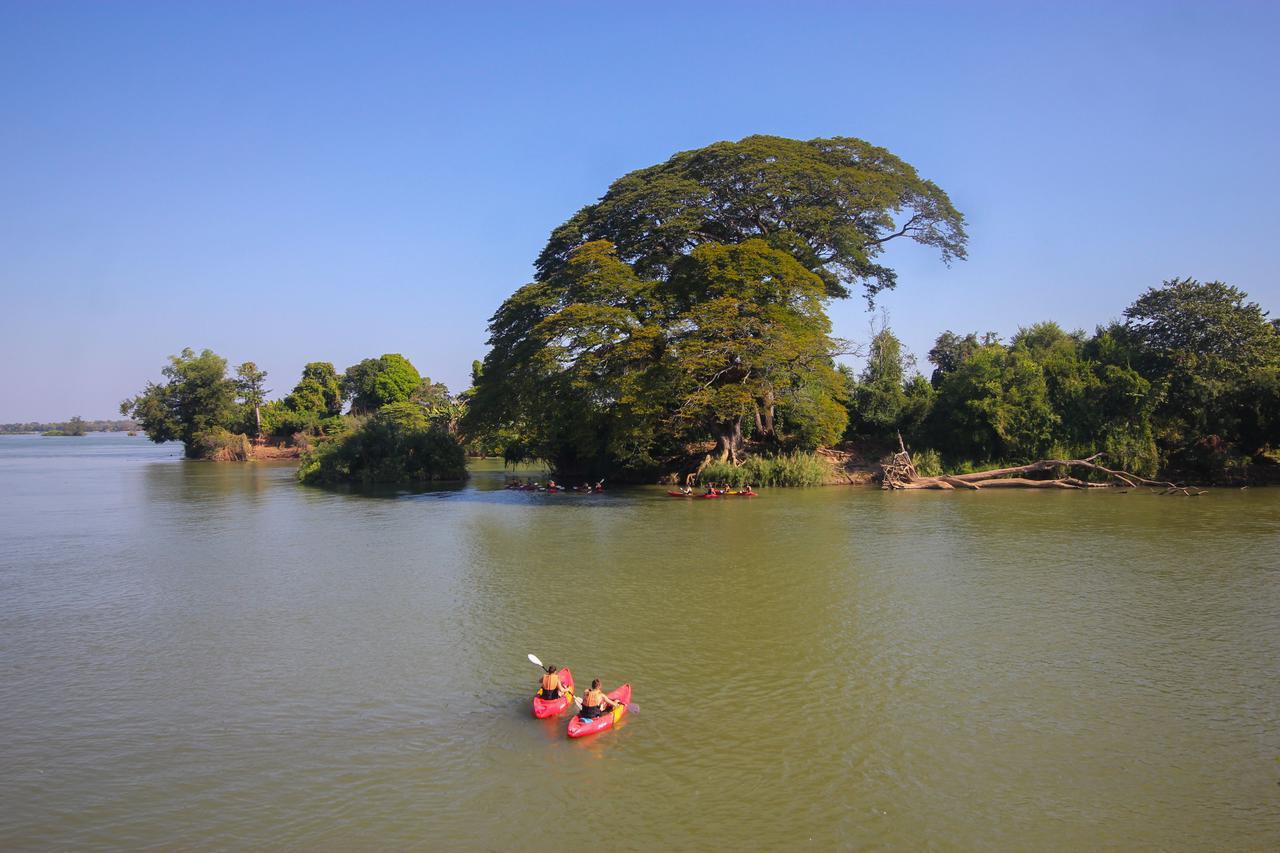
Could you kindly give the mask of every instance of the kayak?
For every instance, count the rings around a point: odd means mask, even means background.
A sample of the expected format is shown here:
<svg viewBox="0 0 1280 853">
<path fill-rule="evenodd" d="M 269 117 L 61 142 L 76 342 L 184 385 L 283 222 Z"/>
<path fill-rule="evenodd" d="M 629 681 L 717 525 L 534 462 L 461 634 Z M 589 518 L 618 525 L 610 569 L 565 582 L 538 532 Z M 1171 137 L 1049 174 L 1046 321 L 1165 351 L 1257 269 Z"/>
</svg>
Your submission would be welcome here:
<svg viewBox="0 0 1280 853">
<path fill-rule="evenodd" d="M 532 702 L 533 715 L 540 719 L 558 715 L 573 702 L 573 678 L 569 668 L 565 667 L 557 671 L 563 687 L 561 698 L 553 700 L 547 700 L 540 697 L 540 690 L 536 692 Z"/>
<path fill-rule="evenodd" d="M 687 494 L 682 492 L 676 491 L 668 491 L 666 495 L 673 497 L 694 497 L 695 495 L 691 493 Z"/>
<path fill-rule="evenodd" d="M 631 699 L 631 687 L 628 682 L 605 695 L 621 704 L 608 713 L 592 719 L 584 719 L 576 714 L 569 721 L 567 732 L 569 738 L 577 738 L 597 733 L 613 727 L 626 714 L 626 705 Z"/>
<path fill-rule="evenodd" d="M 751 491 L 733 491 L 725 493 L 728 495 L 736 496 L 753 497 L 758 495 L 758 493 Z"/>
</svg>

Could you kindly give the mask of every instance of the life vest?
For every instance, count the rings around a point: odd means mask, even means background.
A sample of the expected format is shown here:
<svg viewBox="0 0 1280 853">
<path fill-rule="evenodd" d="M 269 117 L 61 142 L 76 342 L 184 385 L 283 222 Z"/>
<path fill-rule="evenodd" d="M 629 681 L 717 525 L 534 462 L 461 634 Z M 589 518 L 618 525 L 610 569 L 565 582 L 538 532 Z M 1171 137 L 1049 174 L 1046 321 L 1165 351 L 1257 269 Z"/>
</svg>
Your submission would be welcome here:
<svg viewBox="0 0 1280 853">
<path fill-rule="evenodd" d="M 598 707 L 603 705 L 604 693 L 602 690 L 592 689 L 587 691 L 584 701 L 584 707 Z"/>
<path fill-rule="evenodd" d="M 561 683 L 558 675 L 553 673 L 548 673 L 543 675 L 542 680 L 542 689 L 549 692 L 552 692 L 560 689 Z"/>
</svg>

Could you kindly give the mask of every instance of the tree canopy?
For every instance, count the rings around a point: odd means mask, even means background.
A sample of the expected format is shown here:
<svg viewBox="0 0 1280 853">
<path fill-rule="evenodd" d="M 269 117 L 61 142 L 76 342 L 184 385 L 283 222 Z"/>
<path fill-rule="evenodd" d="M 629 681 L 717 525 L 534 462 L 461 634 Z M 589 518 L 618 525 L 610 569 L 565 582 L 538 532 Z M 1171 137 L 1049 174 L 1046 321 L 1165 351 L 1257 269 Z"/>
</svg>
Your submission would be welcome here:
<svg viewBox="0 0 1280 853">
<path fill-rule="evenodd" d="M 757 415 L 760 430 L 771 431 L 775 405 L 808 396 L 836 397 L 843 387 L 832 361 L 833 343 L 823 304 L 824 282 L 789 255 L 757 239 L 735 245 L 704 244 L 679 260 L 667 281 L 642 280 L 605 240 L 584 244 L 550 280 L 527 285 L 507 300 L 491 323 L 492 345 L 470 403 L 469 423 L 490 426 L 517 425 L 528 438 L 526 451 L 564 466 L 592 470 L 647 469 L 680 452 L 684 443 L 712 436 L 722 457 L 735 458 L 742 451 L 742 418 Z M 842 407 L 832 404 L 825 413 L 839 420 L 827 431 L 838 437 L 844 426 Z"/>
<path fill-rule="evenodd" d="M 678 153 L 664 163 L 632 172 L 616 180 L 600 200 L 587 206 L 554 231 L 536 263 L 539 280 L 548 280 L 567 264 L 574 250 L 591 241 L 606 240 L 616 245 L 618 256 L 644 278 L 664 279 L 673 273 L 678 259 L 705 243 L 733 244 L 756 238 L 790 255 L 822 279 L 831 297 L 847 297 L 851 286 L 861 286 L 868 300 L 897 283 L 894 270 L 877 262 L 887 244 L 901 237 L 938 249 L 944 262 L 966 257 L 964 219 L 938 185 L 921 178 L 913 167 L 888 151 L 857 138 L 841 137 L 804 141 L 759 135 Z"/>
<path fill-rule="evenodd" d="M 342 380 L 343 393 L 351 402 L 352 414 L 369 414 L 388 404 L 408 401 L 422 378 L 409 360 L 396 352 L 376 358 L 366 359 L 347 369 Z"/>
</svg>

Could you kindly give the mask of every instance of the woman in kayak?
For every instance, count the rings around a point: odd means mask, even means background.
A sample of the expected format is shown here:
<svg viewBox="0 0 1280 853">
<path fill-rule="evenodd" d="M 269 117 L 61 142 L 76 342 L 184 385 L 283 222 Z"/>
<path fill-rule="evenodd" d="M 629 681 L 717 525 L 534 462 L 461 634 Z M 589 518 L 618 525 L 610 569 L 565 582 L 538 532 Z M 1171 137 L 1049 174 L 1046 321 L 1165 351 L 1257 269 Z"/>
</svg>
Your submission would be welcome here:
<svg viewBox="0 0 1280 853">
<path fill-rule="evenodd" d="M 599 678 L 594 678 L 590 688 L 583 698 L 583 703 L 579 716 L 585 719 L 590 719 L 601 716 L 620 704 L 605 695 Z"/>
<path fill-rule="evenodd" d="M 546 672 L 541 678 L 540 685 L 539 697 L 545 700 L 553 700 L 561 698 L 563 688 L 559 677 L 557 673 L 558 668 L 555 664 L 545 666 Z"/>
</svg>

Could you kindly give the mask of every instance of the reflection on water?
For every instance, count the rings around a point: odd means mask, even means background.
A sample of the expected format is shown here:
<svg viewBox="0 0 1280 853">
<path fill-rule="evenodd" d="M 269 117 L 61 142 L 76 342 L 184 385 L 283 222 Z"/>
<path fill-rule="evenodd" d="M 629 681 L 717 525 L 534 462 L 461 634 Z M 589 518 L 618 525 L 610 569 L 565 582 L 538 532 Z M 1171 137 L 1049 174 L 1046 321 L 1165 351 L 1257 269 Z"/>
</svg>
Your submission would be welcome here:
<svg viewBox="0 0 1280 853">
<path fill-rule="evenodd" d="M 465 487 L 342 493 L 296 486 L 290 464 L 194 464 L 140 439 L 100 436 L 54 444 L 33 437 L 0 440 L 0 844 L 6 847 L 525 847 L 535 827 L 560 822 L 569 845 L 602 840 L 615 847 L 907 847 L 1274 849 L 1279 839 L 1280 492 L 1225 491 L 1192 501 L 1133 494 L 892 494 L 848 488 L 769 492 L 757 500 L 675 501 L 653 488 L 555 496 L 503 491 L 501 467 L 483 464 Z M 526 653 L 572 666 L 579 681 L 632 682 L 640 711 L 615 732 L 570 743 L 560 721 L 534 721 L 527 710 L 537 673 Z"/>
</svg>

